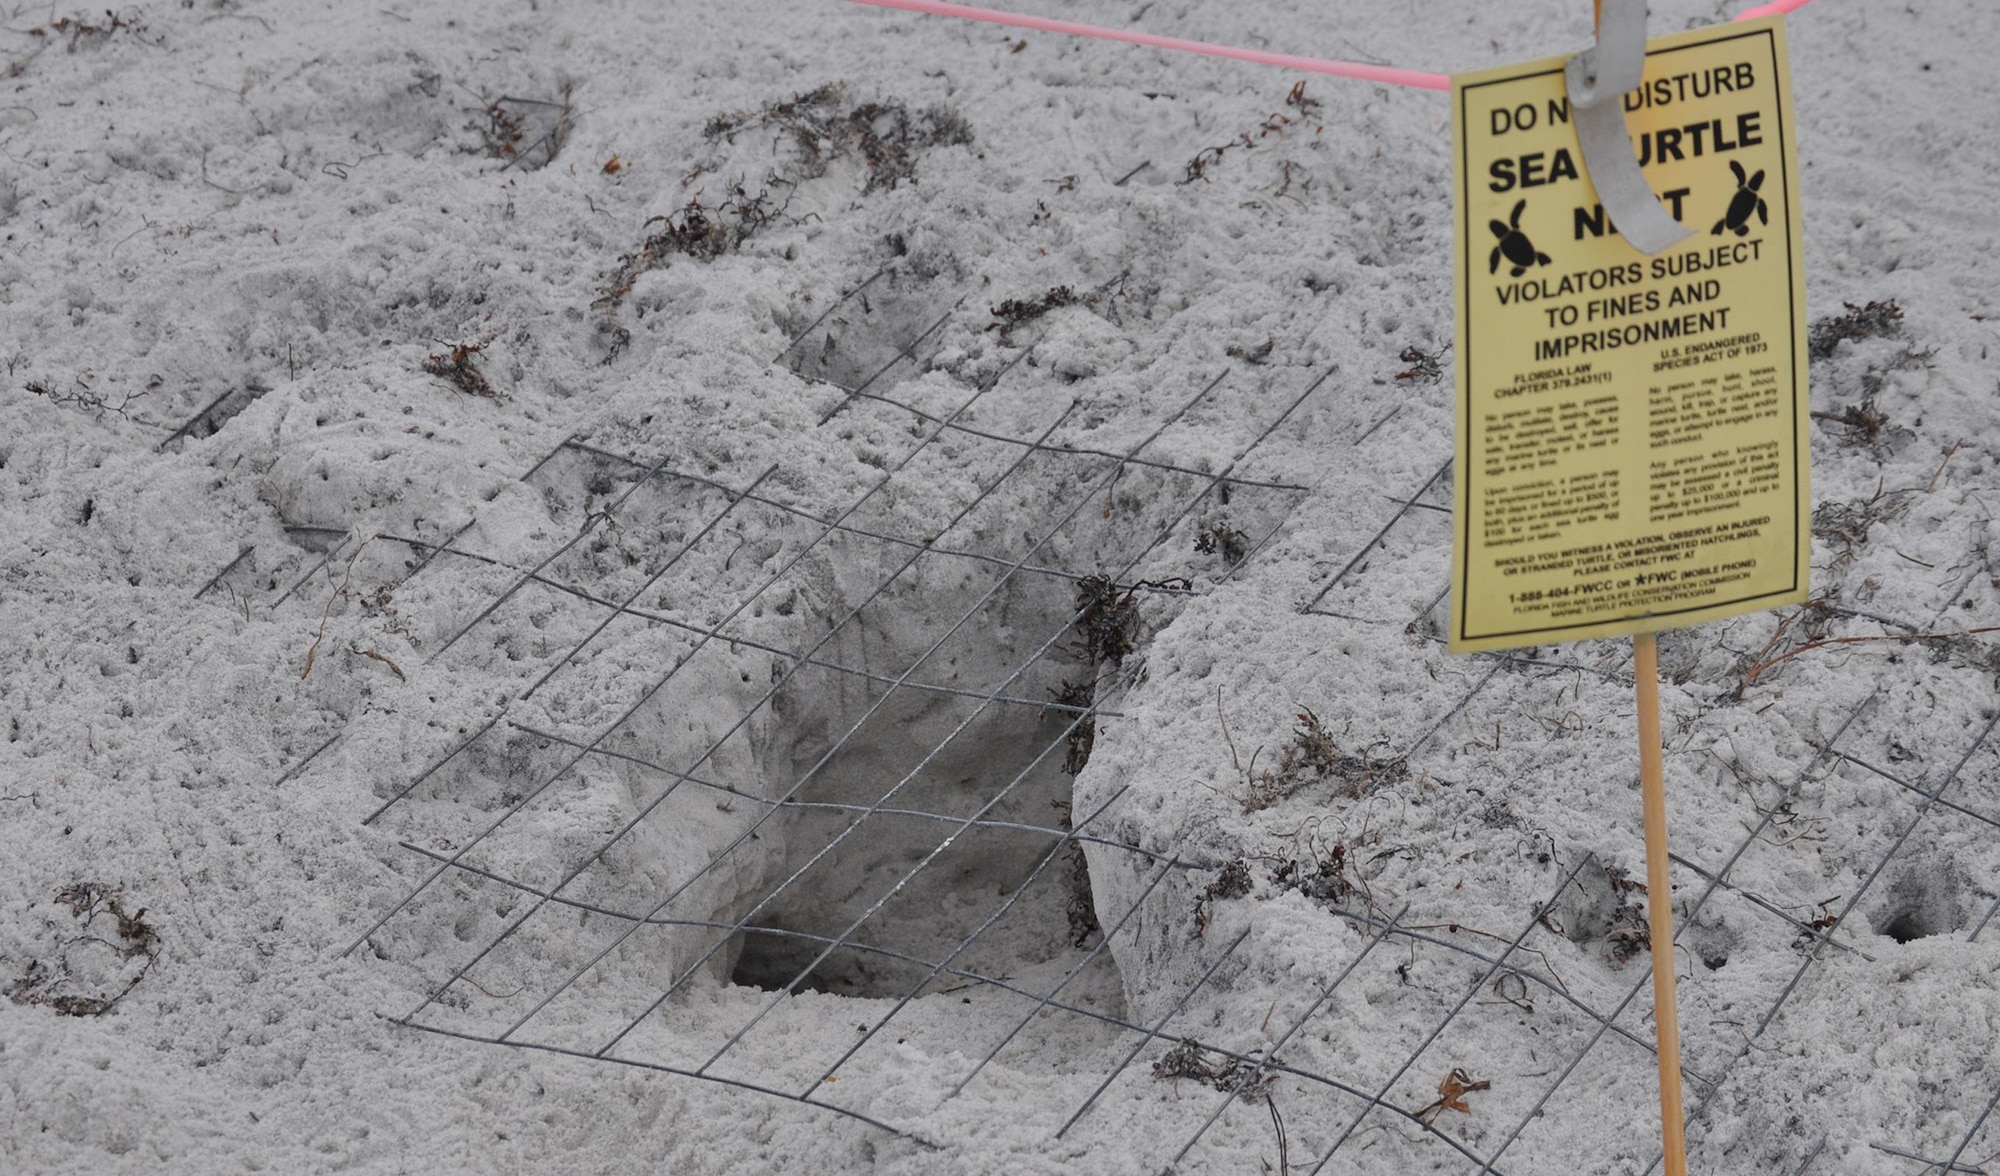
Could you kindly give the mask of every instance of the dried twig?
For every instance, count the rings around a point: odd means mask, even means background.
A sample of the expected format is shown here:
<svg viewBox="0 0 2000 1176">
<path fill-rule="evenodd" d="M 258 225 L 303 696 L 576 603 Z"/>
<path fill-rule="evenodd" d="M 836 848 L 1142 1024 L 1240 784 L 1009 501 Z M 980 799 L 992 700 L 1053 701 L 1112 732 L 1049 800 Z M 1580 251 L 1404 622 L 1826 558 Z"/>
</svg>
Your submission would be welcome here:
<svg viewBox="0 0 2000 1176">
<path fill-rule="evenodd" d="M 24 386 L 24 390 L 57 405 L 76 408 L 102 416 L 106 411 L 125 419 L 134 419 L 129 407 L 148 394 L 144 390 L 123 392 L 115 399 L 94 389 L 88 382 L 91 372 L 74 378 L 70 388 L 60 390 L 41 378 L 29 380 Z"/>
<path fill-rule="evenodd" d="M 146 921 L 146 908 L 130 915 L 124 909 L 122 892 L 94 882 L 71 883 L 57 892 L 56 901 L 69 908 L 73 916 L 84 925 L 82 934 L 62 940 L 53 970 L 40 960 L 31 960 L 23 972 L 5 991 L 16 1004 L 44 1005 L 63 1016 L 99 1016 L 109 1012 L 149 974 L 161 954 L 158 931 Z M 95 996 L 60 991 L 74 982 L 68 951 L 72 946 L 92 942 L 108 948 L 126 962 L 142 957 L 145 961 L 115 993 Z M 113 918 L 116 943 L 91 929 L 100 914 Z"/>
<path fill-rule="evenodd" d="M 363 541 L 348 558 L 341 583 L 330 596 L 324 610 L 317 634 L 308 651 L 300 677 L 301 681 L 308 677 L 314 665 L 317 651 L 324 637 L 332 606 L 345 594 L 356 563 L 363 550 L 381 534 L 377 533 Z"/>
<path fill-rule="evenodd" d="M 350 645 L 350 653 L 368 658 L 386 665 L 396 676 L 399 680 L 407 682 L 408 678 L 404 671 L 390 658 L 371 648 L 366 649 Z"/>
<path fill-rule="evenodd" d="M 1761 657 L 1750 665 L 1733 695 L 1738 700 L 1766 672 L 1804 653 L 1833 646 L 1888 642 L 1904 643 L 1952 640 L 2000 631 L 2000 626 L 1984 626 L 1947 632 L 1839 637 L 1824 638 L 1808 642 L 1777 654 Z M 1781 622 L 1779 632 L 1765 648 L 1770 649 L 1795 615 Z"/>
<path fill-rule="evenodd" d="M 1929 493 L 1934 491 L 1946 468 L 1952 459 L 1964 443 L 1964 439 L 1960 438 L 1947 449 L 1938 467 L 1929 480 L 1924 488 L 1925 493 Z"/>
</svg>

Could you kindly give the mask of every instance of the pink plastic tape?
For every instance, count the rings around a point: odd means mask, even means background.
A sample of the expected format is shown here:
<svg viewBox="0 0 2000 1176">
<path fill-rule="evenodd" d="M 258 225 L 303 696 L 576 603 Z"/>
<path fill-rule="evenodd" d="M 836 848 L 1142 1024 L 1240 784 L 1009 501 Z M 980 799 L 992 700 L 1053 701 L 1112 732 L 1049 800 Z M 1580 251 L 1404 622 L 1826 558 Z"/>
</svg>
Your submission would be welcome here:
<svg viewBox="0 0 2000 1176">
<path fill-rule="evenodd" d="M 928 14 L 962 18 L 1035 30 L 1094 37 L 1158 48 L 1198 53 L 1277 67 L 1395 85 L 1445 91 L 1451 89 L 1448 75 L 1254 50 L 1077 23 L 932 0 L 851 0 L 851 2 Z M 1776 0 L 1744 11 L 1734 18 L 1739 21 L 1792 12 L 1811 0 Z"/>
<path fill-rule="evenodd" d="M 1095 37 L 1157 48 L 1191 52 L 1290 69 L 1381 83 L 1447 91 L 1451 88 L 1448 75 L 1274 53 L 1024 15 L 931 0 L 851 0 L 856 3 L 988 22 L 1041 31 Z"/>
<path fill-rule="evenodd" d="M 1782 15 L 1803 7 L 1812 0 L 1774 0 L 1774 2 L 1759 5 L 1738 14 L 1734 19 L 1738 21 L 1749 20 L 1769 16 Z"/>
</svg>

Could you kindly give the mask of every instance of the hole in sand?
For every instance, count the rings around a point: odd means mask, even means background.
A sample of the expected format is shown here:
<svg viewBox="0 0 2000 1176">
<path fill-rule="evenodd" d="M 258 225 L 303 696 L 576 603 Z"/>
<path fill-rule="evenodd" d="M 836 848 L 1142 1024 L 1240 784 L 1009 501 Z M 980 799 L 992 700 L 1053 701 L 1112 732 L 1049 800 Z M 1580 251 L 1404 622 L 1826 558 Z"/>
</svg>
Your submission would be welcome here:
<svg viewBox="0 0 2000 1176">
<path fill-rule="evenodd" d="M 777 792 L 805 780 L 775 821 L 760 910 L 748 903 L 752 929 L 740 937 L 731 980 L 765 990 L 804 989 L 849 996 L 897 997 L 964 984 L 960 971 L 998 977 L 1078 951 L 1070 915 L 1080 895 L 1060 833 L 1066 822 L 1072 782 L 1064 769 L 1070 715 L 1043 707 L 1064 675 L 1087 674 L 1057 648 L 1008 681 L 1071 616 L 1073 587 L 1065 580 L 1038 577 L 1009 584 L 921 664 L 902 688 L 815 668 L 803 670 L 775 700 L 781 724 L 765 754 L 767 772 L 784 777 Z M 923 619 L 891 607 L 858 619 L 830 649 L 830 660 L 895 676 L 938 640 L 935 616 L 963 614 L 926 601 Z"/>
<path fill-rule="evenodd" d="M 1937 933 L 1937 928 L 1931 926 L 1921 910 L 1911 910 L 1898 913 L 1880 928 L 1880 933 L 1889 937 L 1900 943 L 1906 943 Z"/>
<path fill-rule="evenodd" d="M 1922 871 L 1912 869 L 1896 880 L 1883 904 L 1872 916 L 1871 925 L 1877 933 L 1903 943 L 1950 931 L 1960 925 L 1961 914 L 1957 898 L 1960 874 L 1955 862 L 1948 858 Z"/>
</svg>

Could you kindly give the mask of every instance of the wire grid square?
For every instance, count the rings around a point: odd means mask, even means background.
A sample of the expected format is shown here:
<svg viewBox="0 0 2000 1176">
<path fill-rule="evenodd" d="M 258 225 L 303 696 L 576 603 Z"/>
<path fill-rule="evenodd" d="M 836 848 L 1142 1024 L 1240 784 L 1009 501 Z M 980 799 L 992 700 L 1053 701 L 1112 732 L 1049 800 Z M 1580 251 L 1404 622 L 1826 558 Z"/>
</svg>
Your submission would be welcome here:
<svg viewBox="0 0 2000 1176">
<path fill-rule="evenodd" d="M 806 379 L 822 381 L 851 392 L 893 382 L 916 372 L 936 345 L 936 335 L 957 308 L 959 293 L 942 278 L 927 278 L 895 265 L 877 271 L 838 299 L 817 318 L 806 325 L 778 359 Z"/>
<path fill-rule="evenodd" d="M 995 1055 L 1047 1036 L 1045 1012 L 1075 1008 L 1108 1039 L 1119 998 L 1117 973 L 1101 948 L 1077 955 L 1074 850 L 1052 797 L 1082 713 L 1045 704 L 1066 674 L 1089 675 L 1067 634 L 1076 614 L 1075 572 L 1028 563 L 1044 547 L 1090 552 L 1108 574 L 1129 577 L 1178 530 L 1187 538 L 1200 501 L 1247 488 L 1263 541 L 1302 488 L 1252 484 L 1103 453 L 966 433 L 955 451 L 920 465 L 937 419 L 882 483 L 975 467 L 994 472 L 929 517 L 863 512 L 873 493 L 835 520 L 821 520 L 759 492 L 729 488 L 572 442 L 532 472 L 556 516 L 583 517 L 577 535 L 514 580 L 465 630 L 505 626 L 515 597 L 541 600 L 541 628 L 550 628 L 550 599 L 570 610 L 557 633 L 522 658 L 548 667 L 523 696 L 554 682 L 534 711 L 494 721 L 395 797 L 424 812 L 406 848 L 452 879 L 415 907 L 465 905 L 452 936 L 479 946 L 407 1019 L 426 1028 L 780 1087 L 810 1068 L 783 1030 L 795 1002 L 784 990 L 841 989 L 821 974 L 867 975 L 873 991 L 904 991 L 885 1021 L 922 994 L 971 982 Z M 780 995 L 734 1030 L 685 1013 L 701 996 L 665 1000 L 698 971 L 730 975 L 730 959 L 754 948 Z M 735 523 L 747 506 L 767 513 L 757 571 L 783 564 L 719 618 L 678 616 L 670 587 L 698 564 L 718 578 L 754 539 Z M 688 685 L 743 695 L 745 717 L 691 765 L 659 756 L 658 737 Z M 934 905 L 915 883 L 927 871 L 998 901 L 931 943 L 875 943 L 870 933 L 902 907 Z M 864 571 L 840 598 L 861 600 L 803 652 L 755 637 L 757 618 L 785 614 L 818 576 Z M 988 499 L 1012 477 L 1058 507 L 1066 494 L 1081 498 L 1035 533 L 979 550 Z M 649 876 L 647 838 L 719 820 L 736 832 L 730 847 L 685 878 Z M 785 878 L 758 882 L 727 866 L 731 852 L 784 825 L 786 837 L 821 849 Z M 575 680 L 625 706 L 617 675 L 587 681 L 582 670 L 606 655 L 622 660 L 639 698 L 607 726 L 557 703 Z M 732 769 L 770 758 L 752 751 L 755 726 L 790 708 L 793 731 L 783 755 L 799 776 L 738 780 Z M 837 734 L 799 724 L 799 713 L 828 698 L 863 717 Z M 943 618 L 897 601 L 895 587 L 904 577 L 956 602 Z M 839 912 L 807 912 L 805 931 L 772 916 L 789 891 Z M 903 410 L 865 396 L 849 404 L 848 429 L 865 443 L 871 414 Z M 891 842 L 903 860 L 840 861 L 831 850 Z M 657 657 L 631 658 L 634 639 L 660 628 L 672 633 Z M 861 1051 L 831 1061 L 818 1082 L 836 1079 L 874 1044 L 864 1028 Z M 741 668 L 744 648 L 769 656 L 770 686 Z M 928 825 L 936 837 L 876 837 L 888 825 Z M 1083 506 L 1129 477 L 1124 493 L 1092 516 Z M 1121 509 L 1142 518 L 1114 536 L 1103 525 Z M 437 950 L 421 932 L 391 950 Z M 963 1045 L 980 1036 L 954 1018 L 949 1033 Z M 1021 1021 L 1001 1032 L 1006 1005 L 1021 1006 Z M 665 562 L 646 554 L 678 540 L 681 547 Z M 789 1069 L 758 1061 L 768 1047 Z M 619 531 L 587 542 L 594 525 Z"/>
<path fill-rule="evenodd" d="M 1873 1148 L 1883 1159 L 1890 1171 L 1902 1170 L 1951 1176 L 1956 1173 L 1985 1176 L 1993 1171 L 1993 1163 L 2000 1155 L 2000 1123 L 1995 1123 L 1994 1112 L 2000 1105 L 2000 1092 L 1976 1102 L 1962 1102 L 1960 1114 L 1944 1116 L 1925 1133 L 1925 1138 L 1906 1148 L 1877 1144 Z M 1971 1125 L 1960 1132 L 1957 1126 L 1968 1119 Z"/>
<path fill-rule="evenodd" d="M 1395 626 L 1421 621 L 1433 611 L 1449 583 L 1452 534 L 1451 491 L 1447 470 L 1433 469 L 1406 486 L 1398 485 L 1373 502 L 1356 502 L 1357 514 L 1373 506 L 1386 519 L 1372 541 L 1351 555 L 1337 574 L 1322 587 L 1307 611 Z M 1376 568 L 1394 569 L 1391 575 L 1369 575 Z"/>
</svg>

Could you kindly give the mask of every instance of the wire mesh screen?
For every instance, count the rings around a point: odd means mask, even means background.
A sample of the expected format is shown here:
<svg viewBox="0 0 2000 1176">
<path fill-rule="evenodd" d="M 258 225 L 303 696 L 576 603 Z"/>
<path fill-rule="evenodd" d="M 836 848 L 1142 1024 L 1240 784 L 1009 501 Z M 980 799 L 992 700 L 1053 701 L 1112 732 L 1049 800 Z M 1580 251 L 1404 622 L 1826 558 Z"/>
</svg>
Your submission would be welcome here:
<svg viewBox="0 0 2000 1176">
<path fill-rule="evenodd" d="M 370 913 L 352 948 L 415 964 L 426 980 L 395 1019 L 419 1030 L 702 1078 L 851 1117 L 919 1148 L 959 1146 L 1023 1083 L 1063 1093 L 1009 1111 L 1009 1131 L 1073 1158 L 1115 1147 L 1130 1170 L 1241 1170 L 1248 1155 L 1279 1171 L 1641 1172 L 1657 1164 L 1658 1112 L 1642 897 L 1629 871 L 1520 820 L 1490 780 L 1527 774 L 1557 739 L 1579 757 L 1621 763 L 1630 732 L 1570 722 L 1577 701 L 1632 687 L 1621 645 L 1603 642 L 1447 661 L 1439 639 L 1449 547 L 1451 463 L 1401 434 L 1399 391 L 1346 387 L 1337 371 L 1180 373 L 1112 420 L 1069 403 L 1026 347 L 993 376 L 967 384 L 931 362 L 957 292 L 884 270 L 805 327 L 780 361 L 827 388 L 817 428 L 844 441 L 867 471 L 856 494 L 828 497 L 839 477 L 801 458 L 743 475 L 637 447 L 615 429 L 562 443 L 523 478 L 557 532 L 496 510 L 437 542 L 378 536 L 378 558 L 403 560 L 404 592 L 445 577 L 468 607 L 430 659 L 508 682 L 504 697 L 465 698 L 461 733 L 427 748 L 409 779 L 378 781 L 371 824 L 395 832 L 408 887 Z M 1993 720 L 1968 669 L 1958 746 L 1910 748 L 1898 740 L 1923 692 L 1887 682 L 1847 686 L 1838 726 L 1808 733 L 1782 773 L 1746 754 L 1725 762 L 1731 794 L 1675 860 L 1687 1081 L 1698 1146 L 1710 1111 L 1798 1068 L 1771 1045 L 1824 961 L 1864 954 L 1843 932 L 1862 920 L 1900 940 L 1989 922 L 1937 879 L 1938 860 L 1988 878 L 1997 800 Z M 1094 747 L 1143 683 L 1146 642 L 1190 607 L 1227 595 L 1309 498 L 1341 540 L 1294 599 L 1297 641 L 1401 644 L 1409 670 L 1375 699 L 1385 737 L 1361 754 L 1310 741 L 1323 719 L 1307 710 L 1285 764 L 1346 798 L 1294 823 L 1282 851 L 1248 858 L 1199 826 L 1167 834 L 1145 818 L 1155 781 L 1088 771 Z M 1438 819 L 1511 830 L 1495 924 L 1463 922 L 1446 887 L 1426 887 L 1369 798 L 1438 795 Z M 1948 1135 L 1911 1140 L 1911 1172 L 1978 1154 L 1993 1102 L 1964 1098 Z M 329 546 L 311 566 L 259 567 L 249 552 L 210 586 L 219 595 L 275 593 L 301 573 L 330 575 L 354 553 Z M 1812 1171 L 1829 1144 L 1772 1130 L 1743 1144 L 1766 1170 Z M 1281 803 L 1273 767 L 1237 757 L 1219 690 L 1212 702 L 1248 809 Z M 1308 479 L 1264 445 L 1309 426 L 1331 471 Z M 1956 590 L 1893 621 L 1921 633 L 1959 596 Z M 1284 978 L 1252 1008 L 1241 997 L 1249 973 Z M 1526 748 L 1502 734 L 1526 715 L 1547 728 Z M 1836 796 L 1866 801 L 1838 825 L 1826 818 Z M 1934 684 L 1958 670 L 1911 664 L 1901 672 Z M 1807 859 L 1836 847 L 1851 877 Z"/>
</svg>

